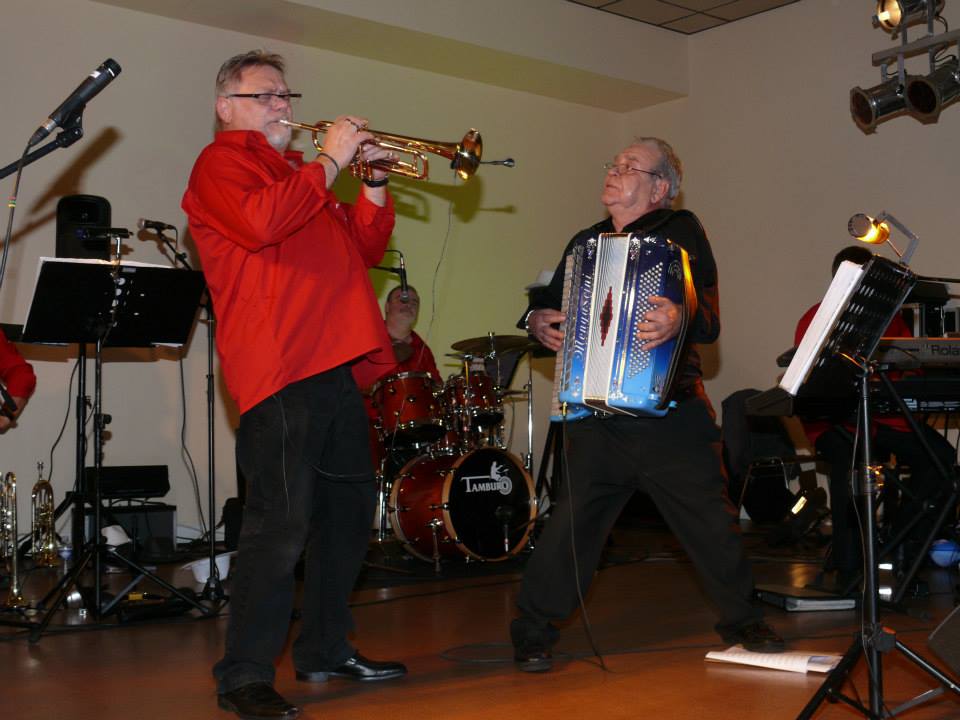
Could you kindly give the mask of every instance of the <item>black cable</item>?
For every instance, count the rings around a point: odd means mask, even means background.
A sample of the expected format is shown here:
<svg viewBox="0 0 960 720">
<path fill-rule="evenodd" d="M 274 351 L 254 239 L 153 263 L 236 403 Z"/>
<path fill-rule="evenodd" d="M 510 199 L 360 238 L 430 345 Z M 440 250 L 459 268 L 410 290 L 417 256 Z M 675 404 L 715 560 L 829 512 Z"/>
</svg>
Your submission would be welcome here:
<svg viewBox="0 0 960 720">
<path fill-rule="evenodd" d="M 562 414 L 562 472 L 567 489 L 568 507 L 570 522 L 570 542 L 578 601 L 580 606 L 582 623 L 593 653 L 599 660 L 600 666 L 603 670 L 609 672 L 602 655 L 597 647 L 582 592 L 579 565 L 577 558 L 574 524 L 573 497 L 573 489 L 570 481 L 568 457 L 568 435 L 566 427 L 567 406 L 564 402 Z"/>
<path fill-rule="evenodd" d="M 64 419 L 57 436 L 50 449 L 49 458 L 48 481 L 52 482 L 54 474 L 54 452 L 62 438 L 69 420 L 72 403 L 72 390 L 74 379 L 76 378 L 80 362 L 79 359 L 75 363 L 69 379 L 67 393 L 68 401 L 65 414 Z M 77 485 L 79 478 L 75 478 L 74 483 L 74 491 L 78 490 Z"/>
</svg>

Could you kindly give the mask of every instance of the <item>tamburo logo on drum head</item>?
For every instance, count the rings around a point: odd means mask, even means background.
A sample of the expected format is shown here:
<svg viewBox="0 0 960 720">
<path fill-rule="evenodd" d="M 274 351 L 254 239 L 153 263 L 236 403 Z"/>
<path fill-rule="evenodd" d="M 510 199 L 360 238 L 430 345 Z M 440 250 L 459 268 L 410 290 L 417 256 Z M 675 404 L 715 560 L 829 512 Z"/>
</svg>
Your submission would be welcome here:
<svg viewBox="0 0 960 720">
<path fill-rule="evenodd" d="M 493 462 L 488 475 L 484 475 L 462 476 L 466 493 L 497 491 L 504 495 L 508 495 L 512 492 L 513 484 L 508 474 L 506 474 L 506 467 Z"/>
</svg>

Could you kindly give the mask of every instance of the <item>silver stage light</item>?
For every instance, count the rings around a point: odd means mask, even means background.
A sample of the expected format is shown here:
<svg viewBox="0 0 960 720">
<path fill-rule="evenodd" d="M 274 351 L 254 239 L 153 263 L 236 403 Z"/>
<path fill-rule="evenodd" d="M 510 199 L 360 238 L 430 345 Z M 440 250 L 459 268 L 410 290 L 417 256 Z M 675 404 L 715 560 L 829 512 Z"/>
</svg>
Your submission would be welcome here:
<svg viewBox="0 0 960 720">
<path fill-rule="evenodd" d="M 929 0 L 878 0 L 876 13 L 874 17 L 874 23 L 890 33 L 895 33 L 901 28 L 927 20 L 927 10 Z M 945 0 L 934 0 L 934 14 L 939 15 L 943 8 Z"/>
<path fill-rule="evenodd" d="M 904 93 L 904 87 L 900 84 L 899 78 L 895 77 L 876 86 L 866 89 L 855 87 L 850 92 L 850 107 L 853 118 L 859 127 L 865 132 L 871 132 L 880 121 L 894 114 L 906 110 L 906 101 Z"/>
<path fill-rule="evenodd" d="M 960 69 L 956 58 L 952 58 L 928 75 L 922 77 L 914 76 L 909 78 L 906 84 L 905 95 L 908 109 L 920 120 L 931 120 L 936 119 L 943 107 L 960 97 Z"/>
</svg>

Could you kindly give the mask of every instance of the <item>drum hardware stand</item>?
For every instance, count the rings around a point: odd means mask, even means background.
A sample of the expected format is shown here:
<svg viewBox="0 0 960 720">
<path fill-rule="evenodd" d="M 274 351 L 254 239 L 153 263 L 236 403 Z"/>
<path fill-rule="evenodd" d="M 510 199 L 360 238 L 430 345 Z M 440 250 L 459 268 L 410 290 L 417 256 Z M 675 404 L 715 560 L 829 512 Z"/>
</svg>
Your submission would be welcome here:
<svg viewBox="0 0 960 720">
<path fill-rule="evenodd" d="M 443 525 L 443 521 L 435 517 L 429 521 L 428 526 L 431 530 L 432 534 L 433 552 L 432 558 L 434 565 L 434 571 L 436 575 L 441 575 L 441 557 L 439 549 L 439 532 Z"/>
<path fill-rule="evenodd" d="M 94 469 L 91 488 L 82 487 L 74 507 L 74 530 L 83 523 L 85 502 L 93 506 L 93 529 L 89 540 L 72 568 L 38 605 L 46 610 L 42 621 L 30 630 L 30 643 L 37 642 L 73 589 L 80 589 L 80 578 L 90 564 L 93 570 L 92 611 L 96 622 L 112 611 L 131 589 L 143 579 L 148 578 L 208 618 L 215 615 L 216 609 L 205 606 L 107 545 L 101 531 L 102 501 L 100 483 L 103 459 L 103 432 L 110 419 L 102 410 L 102 352 L 108 338 L 112 347 L 149 347 L 161 343 L 182 345 L 189 335 L 203 285 L 202 275 L 193 272 L 121 264 L 119 258 L 113 263 L 88 263 L 61 259 L 44 261 L 41 265 L 22 341 L 58 344 L 78 342 L 83 352 L 87 342 L 95 342 L 95 381 L 93 411 L 94 441 Z M 105 604 L 102 594 L 102 560 L 111 559 L 136 572 L 136 578 L 123 592 Z M 78 418 L 85 417 L 85 402 L 78 402 Z M 83 466 L 82 444 L 78 442 L 78 459 Z M 164 297 L 164 307 L 159 306 L 158 297 Z M 80 390 L 85 386 L 81 375 Z"/>
</svg>

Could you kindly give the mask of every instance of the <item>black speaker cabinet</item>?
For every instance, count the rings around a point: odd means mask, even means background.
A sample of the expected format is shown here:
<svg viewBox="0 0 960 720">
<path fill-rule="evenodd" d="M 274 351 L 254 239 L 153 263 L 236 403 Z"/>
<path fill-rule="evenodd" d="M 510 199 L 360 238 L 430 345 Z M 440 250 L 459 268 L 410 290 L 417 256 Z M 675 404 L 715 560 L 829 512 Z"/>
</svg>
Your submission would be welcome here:
<svg viewBox="0 0 960 720">
<path fill-rule="evenodd" d="M 73 195 L 62 197 L 57 203 L 56 233 L 56 257 L 61 258 L 84 258 L 108 260 L 110 255 L 109 244 L 107 238 L 96 238 L 82 239 L 78 234 L 78 230 L 94 227 L 109 227 L 111 222 L 111 206 L 106 198 L 90 195 Z"/>
<path fill-rule="evenodd" d="M 956 607 L 931 634 L 928 639 L 929 646 L 950 668 L 955 674 L 960 675 L 960 607 Z"/>
</svg>

